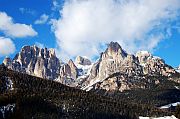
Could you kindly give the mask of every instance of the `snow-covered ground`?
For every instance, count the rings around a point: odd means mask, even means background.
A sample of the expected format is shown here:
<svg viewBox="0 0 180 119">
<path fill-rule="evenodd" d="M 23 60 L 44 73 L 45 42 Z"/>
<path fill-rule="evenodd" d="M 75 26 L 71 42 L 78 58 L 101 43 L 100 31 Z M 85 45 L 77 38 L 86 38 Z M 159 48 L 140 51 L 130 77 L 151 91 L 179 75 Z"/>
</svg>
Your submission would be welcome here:
<svg viewBox="0 0 180 119">
<path fill-rule="evenodd" d="M 89 84 L 87 86 L 80 88 L 83 90 L 90 91 L 96 83 L 102 83 L 105 79 L 102 80 L 98 79 L 93 79 L 95 80 L 91 80 Z"/>
<path fill-rule="evenodd" d="M 139 119 L 179 119 L 177 118 L 173 115 L 172 116 L 168 116 L 160 117 L 144 117 L 140 116 Z"/>
<path fill-rule="evenodd" d="M 179 72 L 180 74 L 180 64 L 179 67 L 175 68 L 177 72 Z"/>
<path fill-rule="evenodd" d="M 175 106 L 174 107 L 178 105 L 180 105 L 180 102 L 175 102 L 177 103 L 172 103 L 167 105 L 161 106 L 160 109 L 167 109 L 171 107 L 171 106 Z"/>
<path fill-rule="evenodd" d="M 5 106 L 1 106 L 0 109 L 0 114 L 2 114 L 2 118 L 5 119 L 5 113 L 9 112 L 13 112 L 15 107 L 15 104 L 9 104 Z"/>
<path fill-rule="evenodd" d="M 13 82 L 10 77 L 3 76 L 2 79 L 4 83 L 4 86 L 2 87 L 4 91 L 14 90 L 13 86 Z"/>
<path fill-rule="evenodd" d="M 93 87 L 93 85 L 101 81 L 98 79 L 94 79 L 96 80 L 91 80 L 89 84 L 90 85 L 88 85 L 85 87 L 80 88 L 83 90 L 90 91 Z"/>
<path fill-rule="evenodd" d="M 173 86 L 177 89 L 180 89 L 179 86 Z"/>
<path fill-rule="evenodd" d="M 13 84 L 12 80 L 8 77 L 6 77 L 6 84 L 7 90 L 14 90 L 13 85 Z"/>
</svg>

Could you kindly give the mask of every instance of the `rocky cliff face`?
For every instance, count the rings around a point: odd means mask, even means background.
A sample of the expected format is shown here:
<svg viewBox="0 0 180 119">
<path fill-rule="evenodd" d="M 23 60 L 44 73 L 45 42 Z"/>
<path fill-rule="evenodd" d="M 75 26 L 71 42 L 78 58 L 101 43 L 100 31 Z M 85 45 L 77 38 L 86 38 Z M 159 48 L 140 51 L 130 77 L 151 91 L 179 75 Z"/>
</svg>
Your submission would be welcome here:
<svg viewBox="0 0 180 119">
<path fill-rule="evenodd" d="M 77 56 L 75 62 L 75 64 L 71 59 L 60 68 L 60 74 L 58 78 L 58 79 L 55 80 L 66 85 L 74 87 L 81 87 L 82 80 L 85 80 L 89 75 L 90 70 L 92 65 L 91 66 L 91 61 L 89 59 L 79 56 Z"/>
<path fill-rule="evenodd" d="M 78 87 L 84 90 L 96 90 L 101 89 L 109 91 L 117 90 L 122 91 L 134 88 L 148 88 L 147 84 L 157 84 L 160 82 L 159 79 L 152 80 L 148 77 L 156 76 L 160 76 L 171 77 L 172 75 L 177 73 L 173 68 L 165 63 L 165 61 L 158 57 L 153 56 L 153 55 L 146 51 L 140 51 L 136 53 L 136 55 L 129 54 L 125 51 L 122 48 L 117 42 L 111 42 L 105 52 L 102 52 L 98 61 L 93 63 L 85 57 L 77 56 L 74 63 L 72 59 L 65 63 L 61 63 L 59 59 L 57 58 L 54 50 L 52 49 L 42 48 L 42 49 L 35 46 L 24 46 L 21 50 L 15 57 L 13 60 L 7 57 L 3 60 L 4 65 L 10 69 L 40 77 L 55 80 L 59 82 L 69 86 Z"/>
<path fill-rule="evenodd" d="M 144 76 L 170 76 L 176 72 L 173 68 L 169 66 L 160 58 L 152 56 L 151 54 L 146 51 L 142 51 L 137 53 L 136 55 L 137 56 L 126 53 L 117 42 L 111 42 L 105 52 L 102 53 L 98 62 L 94 64 L 91 70 L 89 77 L 84 83 L 85 86 L 81 89 L 87 90 L 96 89 L 113 90 L 117 90 L 121 91 L 126 90 L 133 88 L 146 88 L 147 83 L 152 83 L 150 80 L 149 82 L 147 77 Z M 158 79 L 157 81 L 153 81 L 153 83 L 158 82 Z M 147 80 L 147 81 L 145 84 L 145 80 Z"/>
<path fill-rule="evenodd" d="M 78 76 L 78 70 L 73 61 L 71 59 L 67 62 L 69 63 L 66 63 L 63 65 L 62 66 L 60 69 L 60 74 L 56 80 L 57 81 L 63 84 L 74 87 L 76 86 L 75 83 Z"/>
<path fill-rule="evenodd" d="M 55 50 L 53 49 L 41 48 L 43 49 L 36 47 L 38 46 L 24 46 L 18 54 L 11 60 L 10 58 L 6 57 L 3 62 L 3 63 L 7 68 L 20 72 L 29 74 L 35 76 L 48 79 L 55 80 L 66 85 L 72 86 L 75 87 L 79 77 L 84 78 L 85 75 L 86 77 L 89 75 L 88 72 L 90 68 L 91 64 L 91 61 L 88 59 L 84 57 L 78 56 L 77 57 L 74 64 L 73 60 L 70 60 L 66 63 L 61 63 L 59 59 L 56 57 Z"/>
<path fill-rule="evenodd" d="M 9 59 L 11 58 L 5 58 L 3 62 L 5 66 L 9 68 L 10 69 L 21 72 L 25 73 L 39 77 L 51 79 L 55 79 L 58 76 L 60 67 L 60 62 L 58 58 L 56 56 L 54 49 L 50 49 L 48 50 L 47 48 L 41 49 L 35 46 L 24 46 L 18 54 L 17 53 L 13 60 Z"/>
<path fill-rule="evenodd" d="M 85 57 L 79 56 L 77 56 L 75 60 L 76 65 L 77 64 L 84 65 L 91 65 L 91 61 Z"/>
<path fill-rule="evenodd" d="M 149 52 L 145 51 L 141 51 L 136 53 L 136 57 L 138 58 L 140 66 L 141 65 L 143 69 L 143 74 L 154 75 L 156 74 L 157 75 L 170 76 L 175 73 L 175 71 L 172 67 L 167 65 L 164 60 L 158 57 L 152 56 Z"/>
</svg>

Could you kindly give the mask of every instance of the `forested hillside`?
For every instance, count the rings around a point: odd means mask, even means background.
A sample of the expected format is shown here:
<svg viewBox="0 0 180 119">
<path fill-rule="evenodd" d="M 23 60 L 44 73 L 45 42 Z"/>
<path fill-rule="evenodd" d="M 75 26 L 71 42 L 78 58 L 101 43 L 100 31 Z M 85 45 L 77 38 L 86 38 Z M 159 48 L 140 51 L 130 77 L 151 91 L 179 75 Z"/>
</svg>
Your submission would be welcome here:
<svg viewBox="0 0 180 119">
<path fill-rule="evenodd" d="M 144 105 L 139 104 L 133 101 L 123 100 L 99 95 L 92 92 L 88 92 L 66 86 L 56 82 L 49 80 L 43 79 L 20 73 L 9 70 L 2 65 L 0 68 L 0 88 L 1 86 L 0 95 L 0 107 L 10 105 L 15 105 L 15 108 L 9 111 L 5 109 L 5 113 L 0 115 L 5 118 L 15 118 L 17 119 L 24 118 L 28 119 L 33 118 L 50 118 L 54 119 L 65 118 L 85 118 L 89 119 L 91 118 L 95 119 L 101 118 L 105 119 L 112 118 L 132 119 L 138 118 L 139 115 L 160 115 L 171 114 L 171 112 L 162 111 L 152 106 Z"/>
</svg>

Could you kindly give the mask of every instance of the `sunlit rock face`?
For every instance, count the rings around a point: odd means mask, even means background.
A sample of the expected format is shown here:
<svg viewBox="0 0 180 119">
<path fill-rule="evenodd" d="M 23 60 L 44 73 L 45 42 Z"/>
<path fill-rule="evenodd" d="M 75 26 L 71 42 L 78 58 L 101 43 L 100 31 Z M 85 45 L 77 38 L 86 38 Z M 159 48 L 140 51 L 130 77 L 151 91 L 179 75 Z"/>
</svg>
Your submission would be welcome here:
<svg viewBox="0 0 180 119">
<path fill-rule="evenodd" d="M 39 48 L 36 46 L 24 46 L 19 53 L 17 53 L 15 57 L 12 59 L 11 59 L 8 57 L 5 58 L 3 62 L 3 63 L 7 68 L 20 72 L 29 74 L 35 76 L 48 79 L 55 80 L 62 83 L 66 85 L 75 86 L 75 82 L 77 82 L 77 78 L 81 76 L 83 77 L 85 71 L 83 70 L 90 70 L 86 68 L 90 68 L 91 62 L 90 60 L 84 57 L 78 56 L 76 59 L 76 64 L 70 59 L 67 63 L 61 63 L 59 59 L 56 56 L 55 49 Z M 77 67 L 77 66 L 78 64 L 78 69 Z M 85 74 L 86 76 L 88 75 L 86 74 Z M 79 74 L 82 73 L 81 75 Z"/>
<path fill-rule="evenodd" d="M 147 88 L 147 83 L 158 84 L 159 80 L 151 80 L 146 77 L 149 76 L 162 76 L 171 77 L 172 75 L 178 73 L 172 67 L 166 64 L 164 60 L 158 57 L 153 56 L 153 55 L 146 51 L 140 51 L 135 54 L 137 55 L 129 54 L 116 42 L 111 42 L 108 46 L 106 50 L 102 52 L 99 58 L 96 62 L 91 62 L 87 57 L 83 56 L 77 56 L 74 61 L 70 59 L 67 63 L 61 63 L 57 57 L 54 49 L 40 48 L 33 46 L 24 46 L 18 54 L 12 59 L 6 57 L 3 62 L 3 63 L 7 68 L 24 73 L 57 81 L 66 85 L 80 88 L 84 90 L 96 90 L 101 89 L 109 91 L 113 91 L 116 90 L 120 91 L 129 90 L 133 88 Z"/>
<path fill-rule="evenodd" d="M 92 67 L 91 72 L 88 79 L 84 82 L 85 86 L 81 89 L 87 90 L 92 89 L 102 89 L 110 91 L 113 90 L 120 90 L 118 91 L 128 90 L 132 88 L 145 88 L 145 84 L 139 83 L 135 83 L 140 81 L 141 80 L 146 80 L 144 76 L 144 75 L 155 76 L 157 75 L 162 76 L 170 76 L 176 72 L 173 68 L 167 65 L 161 58 L 153 56 L 149 52 L 145 51 L 140 51 L 139 53 L 138 51 L 136 55 L 129 54 L 125 51 L 122 48 L 117 42 L 111 42 L 105 52 L 101 53 L 101 55 L 99 61 L 95 63 Z M 153 83 L 158 82 L 157 80 Z"/>
<path fill-rule="evenodd" d="M 166 64 L 165 65 L 165 61 L 159 57 L 153 56 L 148 52 L 146 51 L 140 51 L 136 53 L 136 57 L 138 58 L 140 64 L 143 68 L 143 73 L 146 74 L 152 75 L 156 74 L 158 75 L 169 76 L 174 73 L 176 73 L 174 69 Z"/>
<path fill-rule="evenodd" d="M 70 79 L 70 78 L 75 80 L 76 79 L 78 75 L 77 76 L 78 71 L 77 73 L 77 68 L 72 60 L 71 59 L 67 62 L 69 63 L 64 64 L 60 69 L 60 72 L 59 79 L 63 80 Z"/>
<path fill-rule="evenodd" d="M 84 65 L 91 65 L 91 62 L 88 58 L 80 56 L 77 56 L 75 60 L 76 65 L 77 64 Z"/>
<path fill-rule="evenodd" d="M 5 66 L 6 66 L 10 69 L 18 71 L 32 75 L 44 78 L 53 79 L 54 79 L 58 76 L 60 67 L 60 62 L 58 58 L 56 56 L 54 49 L 49 49 L 49 50 L 46 48 L 42 48 L 42 49 L 35 46 L 24 46 L 18 54 L 17 53 L 13 60 L 9 59 L 11 58 L 5 58 L 3 62 Z"/>
</svg>

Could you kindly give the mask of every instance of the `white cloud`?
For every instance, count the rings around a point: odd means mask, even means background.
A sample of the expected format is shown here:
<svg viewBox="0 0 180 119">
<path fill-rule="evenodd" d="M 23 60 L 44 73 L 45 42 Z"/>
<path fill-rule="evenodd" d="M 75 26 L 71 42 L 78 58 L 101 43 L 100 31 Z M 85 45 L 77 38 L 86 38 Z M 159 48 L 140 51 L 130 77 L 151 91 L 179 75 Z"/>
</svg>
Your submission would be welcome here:
<svg viewBox="0 0 180 119">
<path fill-rule="evenodd" d="M 35 45 L 40 48 L 45 48 L 45 45 L 41 43 L 37 42 L 35 42 Z"/>
<path fill-rule="evenodd" d="M 60 57 L 64 54 L 68 57 L 73 57 L 77 55 L 85 55 L 91 57 L 102 51 L 102 45 L 103 45 L 112 41 L 116 41 L 120 43 L 122 47 L 132 53 L 138 50 L 147 50 L 151 51 L 157 47 L 158 43 L 162 40 L 166 38 L 166 31 L 170 32 L 172 30 L 166 30 L 171 28 L 171 24 L 177 20 L 179 14 L 180 6 L 180 0 L 69 0 L 65 2 L 62 10 L 60 11 L 61 17 L 55 22 L 53 26 L 57 41 Z"/>
<path fill-rule="evenodd" d="M 14 44 L 10 38 L 0 37 L 0 57 L 9 55 L 10 54 L 14 53 L 15 49 L 16 49 Z"/>
<path fill-rule="evenodd" d="M 35 21 L 35 24 L 45 24 L 48 20 L 49 16 L 45 14 L 42 14 L 39 19 Z"/>
<path fill-rule="evenodd" d="M 60 6 L 58 2 L 56 1 L 58 0 L 53 0 L 52 3 L 53 7 L 52 5 L 52 10 L 54 10 L 54 11 L 58 9 Z"/>
<path fill-rule="evenodd" d="M 14 23 L 13 19 L 4 12 L 0 12 L 0 31 L 4 33 L 7 36 L 20 38 L 25 37 L 32 36 L 36 36 L 37 34 L 37 32 L 33 29 L 31 25 L 22 24 L 18 23 Z"/>
<path fill-rule="evenodd" d="M 34 15 L 36 14 L 36 11 L 31 9 L 25 8 L 19 8 L 19 10 L 22 14 L 26 14 L 25 13 L 27 14 Z"/>
<path fill-rule="evenodd" d="M 63 4 L 65 0 L 52 0 L 52 6 L 51 10 L 56 11 L 57 11 L 62 8 L 62 4 Z"/>
</svg>

